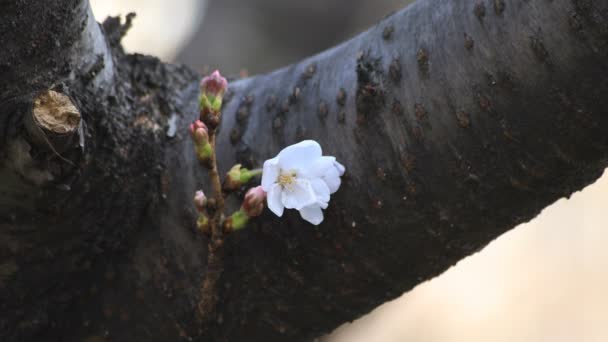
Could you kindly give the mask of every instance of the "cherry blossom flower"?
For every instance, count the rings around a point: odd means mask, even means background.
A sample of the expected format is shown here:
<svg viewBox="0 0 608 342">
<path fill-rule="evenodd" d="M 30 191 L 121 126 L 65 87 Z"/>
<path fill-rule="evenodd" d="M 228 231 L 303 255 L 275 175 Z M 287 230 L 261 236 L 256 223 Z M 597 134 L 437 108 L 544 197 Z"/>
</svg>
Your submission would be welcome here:
<svg viewBox="0 0 608 342">
<path fill-rule="evenodd" d="M 344 174 L 345 168 L 332 156 L 322 156 L 321 146 L 316 141 L 306 140 L 299 143 L 286 147 L 274 158 L 265 161 L 263 168 L 262 181 L 262 189 L 267 192 L 267 201 L 269 209 L 278 216 L 282 216 L 285 208 L 298 210 L 303 219 L 315 225 L 320 224 L 324 219 L 322 210 L 327 208 L 331 195 L 337 191 L 341 183 L 340 177 Z"/>
</svg>

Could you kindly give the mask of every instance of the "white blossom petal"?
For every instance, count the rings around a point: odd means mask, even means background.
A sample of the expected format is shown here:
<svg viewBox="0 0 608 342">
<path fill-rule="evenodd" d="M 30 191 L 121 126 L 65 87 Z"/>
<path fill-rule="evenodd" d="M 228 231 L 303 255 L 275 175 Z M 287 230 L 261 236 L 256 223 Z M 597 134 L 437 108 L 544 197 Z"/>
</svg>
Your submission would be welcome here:
<svg viewBox="0 0 608 342">
<path fill-rule="evenodd" d="M 330 197 L 330 189 L 325 182 L 320 178 L 315 178 L 310 181 L 313 190 L 317 199 L 317 204 L 323 209 L 327 208 Z"/>
<path fill-rule="evenodd" d="M 345 172 L 345 167 L 340 163 L 336 161 L 334 161 L 334 165 L 338 171 L 339 175 L 339 176 L 343 176 Z"/>
<path fill-rule="evenodd" d="M 320 145 L 316 142 L 312 140 L 306 140 L 287 147 L 280 152 L 277 157 L 279 160 L 279 166 L 284 170 L 298 170 L 302 172 L 310 168 L 310 166 L 323 154 Z"/>
<path fill-rule="evenodd" d="M 309 181 L 305 179 L 296 179 L 294 183 L 287 187 L 283 189 L 281 196 L 281 200 L 286 209 L 295 209 L 299 210 L 304 207 L 312 204 L 316 203 L 316 197 L 311 185 Z"/>
<path fill-rule="evenodd" d="M 314 225 L 318 225 L 322 222 L 324 218 L 323 213 L 319 205 L 312 205 L 303 208 L 300 210 L 300 214 L 303 219 L 313 224 Z"/>
<path fill-rule="evenodd" d="M 345 170 L 344 166 L 335 160 L 335 157 L 329 156 L 322 156 L 316 160 L 307 172 L 307 177 L 312 178 L 319 177 L 323 179 L 329 188 L 331 194 L 335 193 L 339 188 L 341 184 L 340 176 L 344 174 Z"/>
<path fill-rule="evenodd" d="M 279 160 L 278 157 L 264 161 L 263 168 L 262 179 L 261 184 L 264 191 L 269 192 L 271 188 L 277 181 L 280 171 L 279 164 Z"/>
<path fill-rule="evenodd" d="M 327 169 L 326 173 L 321 177 L 325 182 L 329 188 L 331 194 L 335 193 L 339 188 L 341 184 L 341 180 L 338 169 L 334 167 L 330 167 L 332 168 Z"/>
<path fill-rule="evenodd" d="M 329 156 L 322 156 L 317 158 L 308 169 L 305 175 L 310 178 L 322 177 L 326 173 L 328 169 L 334 166 L 335 161 L 335 157 Z"/>
<path fill-rule="evenodd" d="M 281 200 L 281 196 L 283 191 L 281 186 L 275 183 L 270 189 L 267 194 L 267 200 L 268 208 L 280 218 L 283 214 L 284 210 L 284 206 Z"/>
</svg>

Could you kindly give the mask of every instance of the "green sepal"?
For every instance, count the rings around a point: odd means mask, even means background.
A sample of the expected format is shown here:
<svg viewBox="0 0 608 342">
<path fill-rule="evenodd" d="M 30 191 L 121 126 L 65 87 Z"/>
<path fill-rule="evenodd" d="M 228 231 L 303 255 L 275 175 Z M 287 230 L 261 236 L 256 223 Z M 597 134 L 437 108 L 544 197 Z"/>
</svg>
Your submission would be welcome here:
<svg viewBox="0 0 608 342">
<path fill-rule="evenodd" d="M 211 102 L 208 97 L 204 94 L 201 94 L 199 98 L 199 105 L 201 110 L 209 109 L 213 106 L 211 106 Z"/>
<path fill-rule="evenodd" d="M 207 111 L 213 113 L 219 113 L 221 109 L 222 105 L 222 97 L 221 95 L 215 96 L 208 94 L 201 94 L 199 98 L 199 105 L 201 110 L 203 111 Z"/>
<path fill-rule="evenodd" d="M 259 169 L 249 170 L 245 168 L 244 167 L 241 171 L 240 181 L 244 184 L 248 183 L 252 178 L 261 174 L 263 170 Z"/>
<path fill-rule="evenodd" d="M 198 218 L 196 223 L 198 229 L 204 232 L 208 230 L 209 226 L 209 220 L 205 213 L 201 213 Z"/>
<path fill-rule="evenodd" d="M 213 97 L 210 99 L 211 105 L 211 112 L 216 113 L 220 112 L 222 105 L 222 97 L 220 96 L 215 96 L 217 97 Z"/>
<path fill-rule="evenodd" d="M 197 156 L 201 161 L 208 160 L 212 157 L 212 147 L 210 143 L 209 142 L 205 142 L 205 143 L 198 145 L 196 145 L 196 152 Z"/>
<path fill-rule="evenodd" d="M 238 182 L 240 186 L 241 185 L 248 183 L 252 178 L 262 173 L 261 169 L 248 170 L 247 168 L 243 168 L 240 164 L 236 164 L 229 170 L 228 175 L 232 181 Z"/>
<path fill-rule="evenodd" d="M 231 224 L 232 229 L 235 231 L 245 228 L 249 220 L 249 218 L 243 209 L 242 208 L 232 214 L 230 218 Z"/>
</svg>

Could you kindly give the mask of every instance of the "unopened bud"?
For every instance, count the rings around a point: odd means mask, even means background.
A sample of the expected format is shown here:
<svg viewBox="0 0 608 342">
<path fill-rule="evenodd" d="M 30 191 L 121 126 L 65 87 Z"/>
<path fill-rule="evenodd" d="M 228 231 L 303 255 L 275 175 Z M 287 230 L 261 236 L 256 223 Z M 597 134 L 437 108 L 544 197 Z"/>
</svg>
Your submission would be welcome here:
<svg viewBox="0 0 608 342">
<path fill-rule="evenodd" d="M 195 194 L 194 199 L 194 203 L 196 208 L 198 212 L 202 212 L 205 210 L 207 202 L 207 198 L 202 190 L 198 190 Z"/>
<path fill-rule="evenodd" d="M 219 125 L 223 96 L 227 88 L 227 80 L 216 70 L 210 75 L 202 79 L 201 84 L 200 82 L 201 94 L 199 99 L 200 111 L 200 117 L 211 129 L 215 129 Z"/>
<path fill-rule="evenodd" d="M 198 145 L 195 147 L 197 157 L 202 164 L 208 167 L 212 166 L 211 165 L 210 163 L 211 161 L 212 155 L 213 153 L 211 144 L 207 143 L 206 144 Z"/>
<path fill-rule="evenodd" d="M 235 164 L 228 172 L 224 184 L 224 189 L 230 191 L 236 190 L 248 182 L 254 177 L 261 174 L 261 170 L 257 169 L 251 170 L 246 169 L 248 168 L 242 168 L 242 164 Z"/>
<path fill-rule="evenodd" d="M 197 221 L 197 229 L 203 233 L 207 235 L 211 234 L 209 220 L 205 213 L 200 213 L 198 218 Z"/>
<path fill-rule="evenodd" d="M 245 212 L 249 218 L 260 216 L 264 208 L 264 204 L 266 197 L 266 193 L 261 186 L 257 186 L 248 190 L 245 196 L 242 208 Z"/>
<path fill-rule="evenodd" d="M 245 228 L 248 222 L 249 218 L 245 212 L 241 207 L 239 210 L 235 212 L 226 219 L 223 224 L 223 229 L 224 233 L 230 233 Z"/>
<path fill-rule="evenodd" d="M 197 145 L 207 143 L 209 138 L 208 133 L 208 129 L 206 125 L 201 121 L 200 120 L 196 120 L 195 122 L 190 125 L 190 133 L 192 138 Z"/>
<path fill-rule="evenodd" d="M 200 85 L 201 89 L 201 93 L 202 93 L 208 96 L 218 97 L 222 97 L 227 88 L 227 80 L 221 76 L 220 72 L 217 70 L 210 75 L 205 77 L 201 81 Z"/>
<path fill-rule="evenodd" d="M 190 134 L 194 143 L 197 157 L 203 164 L 208 165 L 212 157 L 213 153 L 213 148 L 209 142 L 208 128 L 202 121 L 198 120 L 191 124 L 189 128 Z"/>
</svg>

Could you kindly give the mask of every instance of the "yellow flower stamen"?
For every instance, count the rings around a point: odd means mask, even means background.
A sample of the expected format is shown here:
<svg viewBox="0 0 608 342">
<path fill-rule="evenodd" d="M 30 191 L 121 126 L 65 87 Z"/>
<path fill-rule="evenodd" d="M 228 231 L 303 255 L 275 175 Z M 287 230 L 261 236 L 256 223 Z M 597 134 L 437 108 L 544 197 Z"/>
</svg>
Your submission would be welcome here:
<svg viewBox="0 0 608 342">
<path fill-rule="evenodd" d="M 294 184 L 296 180 L 296 172 L 292 170 L 285 172 L 284 173 L 282 169 L 281 171 L 278 178 L 278 184 L 287 189 L 290 190 L 292 189 Z"/>
</svg>

